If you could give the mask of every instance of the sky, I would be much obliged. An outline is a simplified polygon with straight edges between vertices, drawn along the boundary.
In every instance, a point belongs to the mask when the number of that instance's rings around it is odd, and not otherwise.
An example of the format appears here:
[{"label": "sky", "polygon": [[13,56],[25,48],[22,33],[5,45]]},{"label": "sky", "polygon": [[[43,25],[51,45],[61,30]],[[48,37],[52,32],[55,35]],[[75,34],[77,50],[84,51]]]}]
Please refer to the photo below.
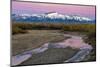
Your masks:
[{"label": "sky", "polygon": [[82,6],[78,5],[73,5],[65,4],[67,5],[63,4],[55,4],[51,3],[53,4],[49,3],[50,4],[46,3],[42,3],[28,2],[24,2],[12,1],[12,13],[17,14],[41,14],[51,12],[56,12],[61,14],[72,15],[77,15],[91,18],[95,19],[95,6],[83,6],[81,5]]}]

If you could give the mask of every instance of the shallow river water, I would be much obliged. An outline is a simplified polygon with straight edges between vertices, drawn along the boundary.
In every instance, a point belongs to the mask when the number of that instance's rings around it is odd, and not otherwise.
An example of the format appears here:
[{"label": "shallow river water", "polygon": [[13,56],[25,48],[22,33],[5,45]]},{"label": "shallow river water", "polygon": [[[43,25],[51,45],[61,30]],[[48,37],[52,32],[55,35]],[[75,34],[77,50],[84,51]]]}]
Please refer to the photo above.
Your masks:
[{"label": "shallow river water", "polygon": [[88,44],[83,41],[82,36],[78,36],[66,34],[62,34],[66,37],[70,37],[70,38],[65,40],[61,42],[54,43],[51,45],[50,43],[46,43],[40,47],[29,51],[24,52],[21,54],[15,55],[17,56],[12,56],[11,66],[12,65],[13,66],[18,65],[32,57],[32,54],[35,54],[40,53],[45,51],[50,47],[52,46],[52,48],[63,48],[70,47],[74,49],[79,49],[81,50],[77,52],[73,57],[68,59],[69,60],[63,61],[66,62],[76,62],[81,61],[91,52],[92,48],[92,46]]}]

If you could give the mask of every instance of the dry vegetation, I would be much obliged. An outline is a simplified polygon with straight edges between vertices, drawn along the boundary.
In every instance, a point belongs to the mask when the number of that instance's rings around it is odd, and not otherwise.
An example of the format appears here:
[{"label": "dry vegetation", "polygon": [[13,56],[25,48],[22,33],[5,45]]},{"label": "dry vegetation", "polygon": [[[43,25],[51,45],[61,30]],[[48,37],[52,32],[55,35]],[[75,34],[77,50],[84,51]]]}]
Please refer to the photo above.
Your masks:
[{"label": "dry vegetation", "polygon": [[37,30],[35,29],[40,30],[45,30],[43,29],[48,30],[56,30],[69,31],[73,31],[77,32],[75,31],[79,32],[77,31],[82,32],[88,32],[95,31],[95,24],[63,24],[57,23],[59,24],[45,23],[13,23],[12,26],[12,30],[13,28],[12,33],[13,34],[24,33],[28,32],[25,30]]}]

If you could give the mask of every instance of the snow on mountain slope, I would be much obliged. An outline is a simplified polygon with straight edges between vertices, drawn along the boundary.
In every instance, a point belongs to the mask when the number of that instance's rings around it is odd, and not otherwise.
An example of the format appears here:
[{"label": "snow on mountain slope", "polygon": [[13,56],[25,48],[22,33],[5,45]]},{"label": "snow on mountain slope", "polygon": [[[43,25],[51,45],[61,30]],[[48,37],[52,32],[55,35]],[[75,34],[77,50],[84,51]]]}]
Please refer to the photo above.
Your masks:
[{"label": "snow on mountain slope", "polygon": [[53,19],[54,18],[60,18],[65,19],[66,17],[64,15],[60,14],[59,15],[56,11],[55,13],[51,13],[47,14],[47,18],[48,17]]},{"label": "snow on mountain slope", "polygon": [[[87,17],[85,17],[74,15],[72,16],[68,15],[60,14],[56,12],[48,12],[50,13],[38,14],[21,14],[13,16],[15,19],[20,18],[23,20],[24,19],[30,19],[28,18],[36,20],[41,19],[42,20],[46,20],[47,18],[53,20],[57,21],[55,20],[59,19],[58,20],[68,21],[67,20],[80,21],[93,21],[93,20]],[[37,19],[33,19],[36,18],[37,18]]]}]

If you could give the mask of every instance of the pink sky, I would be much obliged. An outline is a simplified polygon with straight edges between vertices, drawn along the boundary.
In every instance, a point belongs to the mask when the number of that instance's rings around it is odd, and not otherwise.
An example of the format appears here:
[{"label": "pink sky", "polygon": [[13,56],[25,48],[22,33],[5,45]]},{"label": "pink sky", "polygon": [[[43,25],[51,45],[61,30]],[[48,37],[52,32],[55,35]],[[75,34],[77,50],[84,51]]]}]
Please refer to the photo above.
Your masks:
[{"label": "pink sky", "polygon": [[56,12],[63,14],[74,15],[87,16],[85,17],[95,18],[95,6],[85,6],[75,5],[71,5],[57,4],[53,4],[39,3],[25,2],[20,2],[12,1],[12,13],[20,13],[18,14],[25,13],[31,14],[38,13],[42,13],[53,12],[51,11]]}]

